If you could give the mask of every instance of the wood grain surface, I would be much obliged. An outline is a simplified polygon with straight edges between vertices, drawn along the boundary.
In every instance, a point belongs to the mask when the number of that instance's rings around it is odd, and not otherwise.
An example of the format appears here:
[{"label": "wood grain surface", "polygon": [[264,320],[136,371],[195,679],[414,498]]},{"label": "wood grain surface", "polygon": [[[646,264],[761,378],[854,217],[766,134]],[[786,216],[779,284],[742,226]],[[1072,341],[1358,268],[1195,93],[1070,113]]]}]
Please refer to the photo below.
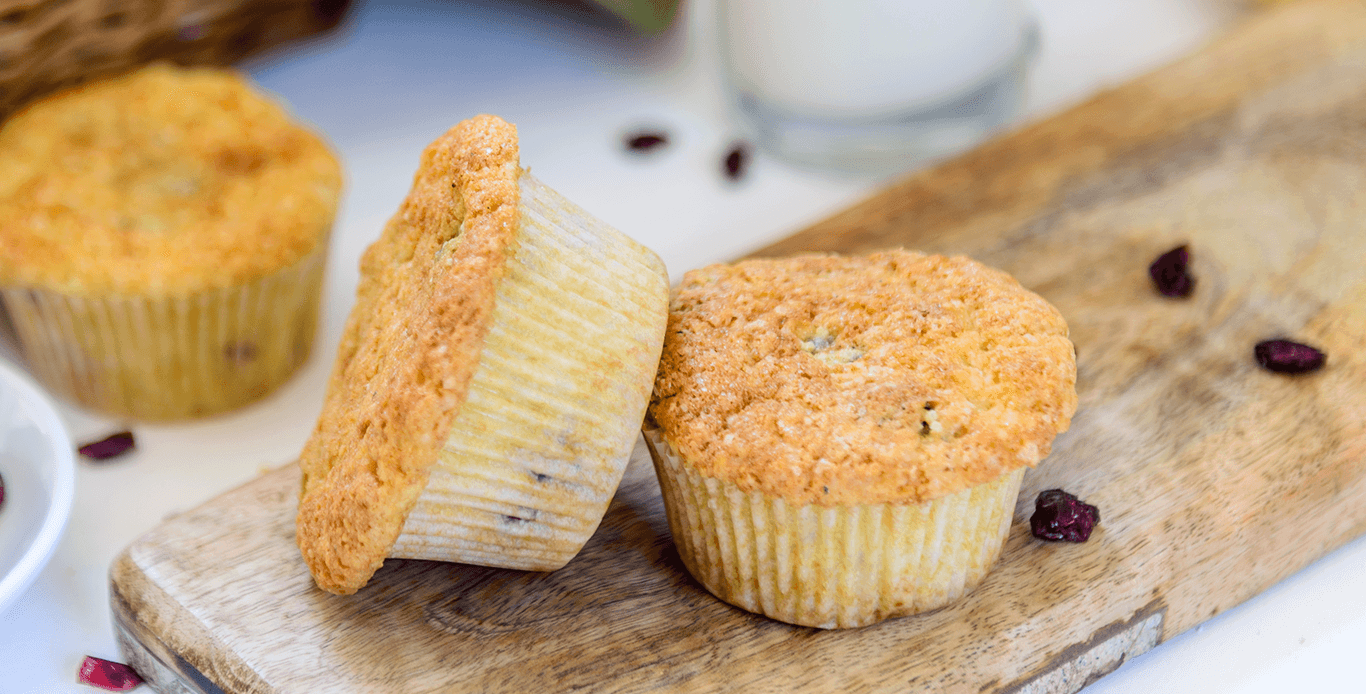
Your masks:
[{"label": "wood grain surface", "polygon": [[[600,692],[934,691],[1050,694],[1075,691],[1130,657],[1235,605],[1366,531],[1366,170],[1366,5],[1357,0],[1319,0],[1292,4],[1260,16],[1197,55],[893,186],[870,200],[763,251],[761,256],[816,251],[859,252],[894,246],[969,255],[1010,272],[1061,309],[1078,347],[1080,408],[1072,426],[1037,470],[1028,473],[1002,559],[979,589],[950,608],[856,630],[831,632],[785,625],[737,610],[710,597],[684,570],[671,542],[652,470],[637,459],[590,546],[562,571],[540,574],[413,561],[389,561],[363,592],[342,598],[315,590],[292,542],[297,471],[281,469],[161,525],[127,549],[112,567],[113,604],[132,658],[164,676],[166,690],[266,692],[541,692],[583,688]],[[1102,523],[1088,544],[1045,544],[1030,538],[1026,522],[1036,492],[1059,485],[1101,507]],[[1317,345],[1329,354],[1325,370],[1291,377],[1261,370],[1251,356],[1255,342],[1280,335]],[[1145,269],[1156,254],[1189,243],[1197,286],[1189,299],[1164,299],[1153,290]]]}]

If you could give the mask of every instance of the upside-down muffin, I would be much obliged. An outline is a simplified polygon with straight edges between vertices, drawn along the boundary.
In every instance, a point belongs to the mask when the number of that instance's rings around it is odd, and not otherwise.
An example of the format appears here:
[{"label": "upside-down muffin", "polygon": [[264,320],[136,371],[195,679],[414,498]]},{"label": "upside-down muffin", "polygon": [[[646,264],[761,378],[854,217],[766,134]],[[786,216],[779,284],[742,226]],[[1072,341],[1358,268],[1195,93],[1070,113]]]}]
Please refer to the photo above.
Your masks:
[{"label": "upside-down muffin", "polygon": [[654,253],[583,211],[521,170],[516,128],[491,115],[462,121],[425,149],[410,194],[363,257],[357,299],[348,319],[317,426],[300,457],[303,475],[296,539],[318,587],[343,595],[362,588],[387,557],[426,559],[541,571],[558,569],[575,556],[600,522],[621,478],[644,417],[667,321],[668,283],[665,267]]}]

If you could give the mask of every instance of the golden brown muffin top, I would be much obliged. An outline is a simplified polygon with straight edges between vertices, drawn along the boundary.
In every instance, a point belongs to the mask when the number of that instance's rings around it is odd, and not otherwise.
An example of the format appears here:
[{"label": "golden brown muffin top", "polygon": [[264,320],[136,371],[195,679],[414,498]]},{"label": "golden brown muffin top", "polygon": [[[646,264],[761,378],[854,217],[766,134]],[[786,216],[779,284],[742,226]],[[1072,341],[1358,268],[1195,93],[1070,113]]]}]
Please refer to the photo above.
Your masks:
[{"label": "golden brown muffin top", "polygon": [[1076,406],[1074,354],[1064,319],[1055,308],[1004,273],[966,258],[893,251],[862,257],[816,256],[751,260],[687,272],[671,301],[670,320],[649,414],[670,442],[699,473],[796,504],[840,505],[924,502],[988,481],[1046,457],[1056,434],[1066,430]]},{"label": "golden brown muffin top", "polygon": [[518,144],[515,128],[494,116],[480,116],[459,123],[425,149],[409,195],[362,258],[357,300],[348,318],[319,420],[300,457],[303,479],[296,540],[318,586],[330,592],[349,595],[364,585],[383,561],[420,494],[467,393],[494,308],[496,283],[504,272],[520,221]]},{"label": "golden brown muffin top", "polygon": [[320,137],[294,123],[281,106],[257,92],[236,72],[214,68],[183,68],[155,65],[118,78],[87,84],[33,103],[0,126],[0,285],[41,287],[76,294],[105,293],[167,295],[231,286],[258,278],[296,262],[325,241],[335,213],[341,184],[340,165]]}]

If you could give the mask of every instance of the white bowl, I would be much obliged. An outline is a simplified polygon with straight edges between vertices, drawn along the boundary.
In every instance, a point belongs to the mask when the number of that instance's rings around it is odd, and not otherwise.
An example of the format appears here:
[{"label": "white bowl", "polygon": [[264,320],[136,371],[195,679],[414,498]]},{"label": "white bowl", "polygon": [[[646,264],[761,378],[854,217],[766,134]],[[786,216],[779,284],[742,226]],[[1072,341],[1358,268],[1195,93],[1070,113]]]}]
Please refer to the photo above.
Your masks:
[{"label": "white bowl", "polygon": [[31,584],[51,557],[62,535],[71,512],[74,494],[75,464],[72,443],[59,416],[48,398],[25,374],[0,358],[0,475],[4,479],[5,497],[0,509],[0,615],[4,614]]}]

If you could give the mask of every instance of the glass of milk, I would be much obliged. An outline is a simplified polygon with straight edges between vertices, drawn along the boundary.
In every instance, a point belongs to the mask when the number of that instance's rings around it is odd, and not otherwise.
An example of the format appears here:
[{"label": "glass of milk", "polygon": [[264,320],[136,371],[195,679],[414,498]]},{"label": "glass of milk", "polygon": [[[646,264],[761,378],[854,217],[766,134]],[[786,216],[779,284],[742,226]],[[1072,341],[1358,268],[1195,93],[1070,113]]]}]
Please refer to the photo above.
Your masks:
[{"label": "glass of milk", "polygon": [[764,150],[796,163],[866,173],[888,174],[908,170],[922,162],[966,149],[1009,121],[1021,108],[1025,75],[1037,46],[1037,27],[1020,0],[719,0],[721,49],[734,107],[748,132]]}]

